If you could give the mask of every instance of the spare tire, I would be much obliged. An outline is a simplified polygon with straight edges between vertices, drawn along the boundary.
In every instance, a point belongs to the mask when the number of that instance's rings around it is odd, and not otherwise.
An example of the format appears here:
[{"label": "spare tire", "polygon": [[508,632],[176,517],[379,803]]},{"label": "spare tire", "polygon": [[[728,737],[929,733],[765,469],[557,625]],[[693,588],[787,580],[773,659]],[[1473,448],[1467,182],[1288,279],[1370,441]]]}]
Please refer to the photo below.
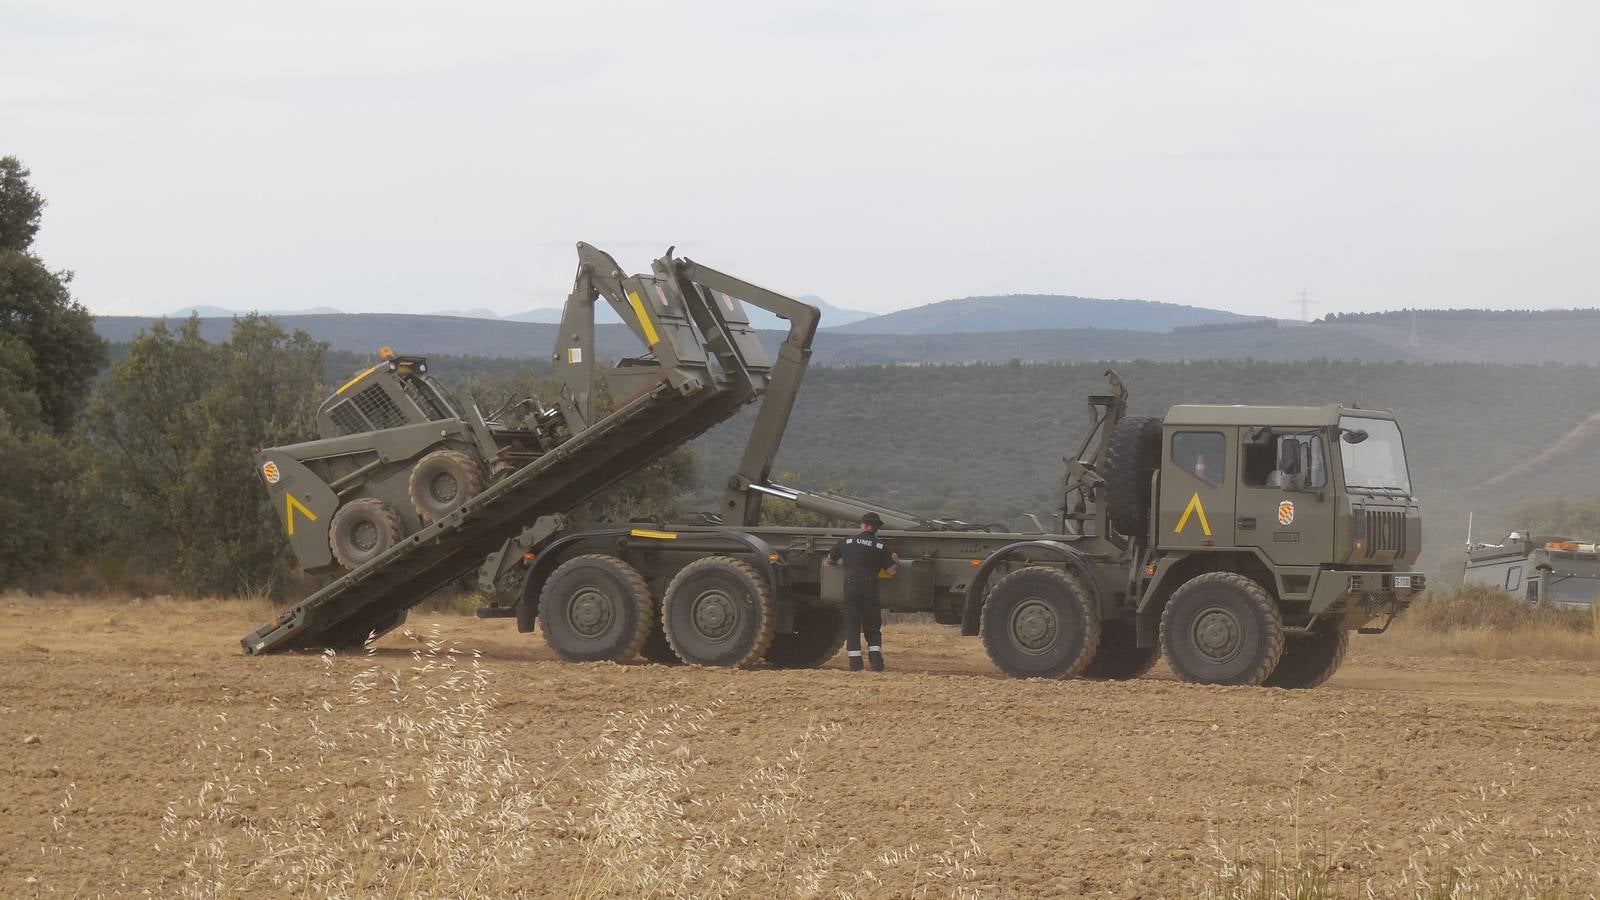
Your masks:
[{"label": "spare tire", "polygon": [[1162,423],[1160,418],[1131,416],[1120,419],[1113,428],[1108,448],[1104,473],[1104,508],[1115,531],[1128,536],[1140,536],[1146,534],[1151,506],[1151,475],[1160,466]]}]

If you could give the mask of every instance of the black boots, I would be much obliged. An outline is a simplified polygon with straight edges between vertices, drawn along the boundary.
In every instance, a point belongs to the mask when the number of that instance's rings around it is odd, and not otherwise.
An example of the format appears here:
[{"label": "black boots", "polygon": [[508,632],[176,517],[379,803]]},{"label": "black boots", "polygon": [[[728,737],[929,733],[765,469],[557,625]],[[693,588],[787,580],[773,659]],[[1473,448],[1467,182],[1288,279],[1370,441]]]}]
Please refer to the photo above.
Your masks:
[{"label": "black boots", "polygon": [[[872,648],[867,651],[867,656],[872,671],[882,673],[885,669],[884,658],[880,648]],[[863,664],[863,659],[858,651],[852,651],[852,655],[848,656],[850,671],[861,671],[865,668]]]}]

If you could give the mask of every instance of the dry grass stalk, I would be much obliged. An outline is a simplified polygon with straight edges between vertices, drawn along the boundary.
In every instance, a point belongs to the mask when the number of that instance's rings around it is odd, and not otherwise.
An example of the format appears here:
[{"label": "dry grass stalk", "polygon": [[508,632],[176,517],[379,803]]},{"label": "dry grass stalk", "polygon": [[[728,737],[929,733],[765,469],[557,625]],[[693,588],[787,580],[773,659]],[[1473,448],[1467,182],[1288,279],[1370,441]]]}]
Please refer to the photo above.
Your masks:
[{"label": "dry grass stalk", "polygon": [[[677,705],[613,715],[588,746],[551,745],[532,766],[512,753],[513,735],[497,714],[491,676],[478,657],[442,643],[435,632],[403,674],[369,662],[343,682],[335,656],[324,655],[328,696],[304,710],[275,710],[247,748],[222,727],[196,746],[196,790],[168,805],[159,846],[186,859],[180,893],[191,898],[289,892],[316,897],[493,897],[558,893],[575,897],[851,896],[856,892],[922,897],[975,895],[980,827],[970,824],[937,854],[907,848],[866,873],[840,870],[840,851],[822,840],[822,811],[805,786],[813,760],[839,736],[839,725],[812,721],[775,760],[759,760],[737,784],[712,784],[703,754],[722,704],[696,708]],[[291,795],[279,784],[303,784]]]},{"label": "dry grass stalk", "polygon": [[1551,607],[1531,608],[1516,602],[1498,590],[1480,585],[1467,585],[1457,589],[1425,592],[1384,636],[1362,642],[1363,647],[1380,653],[1433,656],[1461,656],[1486,659],[1528,658],[1600,661],[1600,612],[1571,610]]}]

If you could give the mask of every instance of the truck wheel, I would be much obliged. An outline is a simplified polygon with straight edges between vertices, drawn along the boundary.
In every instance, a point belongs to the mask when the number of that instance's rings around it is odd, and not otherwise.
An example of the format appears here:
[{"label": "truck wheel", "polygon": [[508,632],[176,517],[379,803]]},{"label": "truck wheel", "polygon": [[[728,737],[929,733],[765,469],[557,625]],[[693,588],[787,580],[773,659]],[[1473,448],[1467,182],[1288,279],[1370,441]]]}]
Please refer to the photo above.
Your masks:
[{"label": "truck wheel", "polygon": [[676,655],[685,662],[702,666],[745,667],[759,660],[774,639],[775,605],[764,579],[748,564],[730,557],[706,557],[688,564],[671,580],[663,599],[663,618],[665,634]]},{"label": "truck wheel", "polygon": [[435,522],[454,511],[484,489],[484,480],[479,468],[471,456],[461,451],[441,449],[427,454],[412,468],[409,481],[409,495],[415,510],[424,522]]},{"label": "truck wheel", "polygon": [[1151,503],[1151,476],[1160,465],[1162,419],[1149,417],[1123,417],[1114,426],[1108,447],[1105,470],[1105,507],[1112,525],[1119,533],[1130,536],[1141,536],[1147,532]]},{"label": "truck wheel", "polygon": [[381,554],[399,541],[403,535],[403,526],[398,513],[381,500],[367,498],[351,502],[339,508],[330,523],[329,536],[330,549],[336,561],[347,570],[352,570]]},{"label": "truck wheel", "polygon": [[1263,586],[1244,575],[1228,572],[1211,572],[1191,578],[1175,591],[1163,611],[1161,626],[1161,649],[1177,676],[1185,682],[1224,685],[1259,685],[1270,675],[1284,652],[1284,635],[1280,611]]},{"label": "truck wheel", "polygon": [[776,633],[765,654],[766,661],[775,668],[796,669],[820,667],[834,657],[844,645],[846,639],[842,609],[837,605],[819,604],[798,604],[795,613],[796,632],[790,633]]},{"label": "truck wheel", "polygon": [[1136,629],[1132,623],[1119,620],[1110,620],[1101,623],[1101,635],[1098,649],[1080,677],[1110,680],[1128,680],[1140,678],[1153,667],[1159,656],[1159,647],[1139,648],[1136,643]]},{"label": "truck wheel", "polygon": [[568,662],[608,661],[627,662],[637,655],[648,633],[652,619],[652,603],[647,584],[633,567],[616,557],[595,553],[567,560],[552,573],[541,592],[538,617],[544,638],[556,654]]},{"label": "truck wheel", "polygon": [[1077,579],[1063,570],[1047,566],[1031,566],[1010,573],[995,583],[984,606],[982,638],[986,651],[996,666],[1008,676],[1020,678],[1071,678],[1083,672],[1095,655],[1100,639],[1100,622],[1087,591]]},{"label": "truck wheel", "polygon": [[1341,628],[1331,627],[1314,630],[1310,635],[1291,635],[1286,640],[1283,654],[1272,674],[1263,682],[1264,686],[1291,689],[1307,689],[1320,686],[1333,676],[1343,662],[1349,644],[1349,632]]}]

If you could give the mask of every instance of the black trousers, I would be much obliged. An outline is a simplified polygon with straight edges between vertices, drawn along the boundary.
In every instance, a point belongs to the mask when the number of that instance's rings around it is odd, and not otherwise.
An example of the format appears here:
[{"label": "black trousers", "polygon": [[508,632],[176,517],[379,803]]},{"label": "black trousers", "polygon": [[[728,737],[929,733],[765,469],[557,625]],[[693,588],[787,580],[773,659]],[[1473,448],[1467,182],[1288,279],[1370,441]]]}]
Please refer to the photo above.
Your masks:
[{"label": "black trousers", "polygon": [[861,652],[861,637],[864,630],[868,646],[882,648],[882,619],[876,582],[861,589],[847,582],[844,593],[843,608],[847,639],[846,644],[847,651]]}]

